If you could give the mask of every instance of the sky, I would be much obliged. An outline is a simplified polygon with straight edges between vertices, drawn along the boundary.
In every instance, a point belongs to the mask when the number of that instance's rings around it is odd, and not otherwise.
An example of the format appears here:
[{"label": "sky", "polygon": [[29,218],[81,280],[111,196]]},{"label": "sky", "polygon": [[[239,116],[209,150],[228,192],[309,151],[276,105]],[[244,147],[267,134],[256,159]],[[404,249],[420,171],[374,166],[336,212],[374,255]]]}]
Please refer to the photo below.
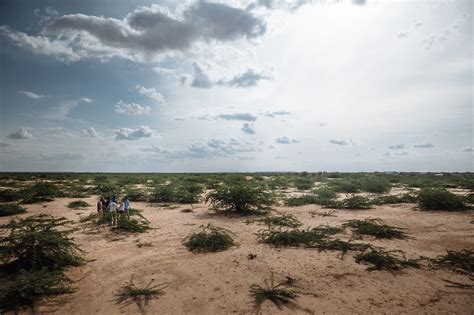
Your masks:
[{"label": "sky", "polygon": [[0,5],[0,171],[183,172],[328,171],[473,171],[473,2],[442,0],[387,1],[375,0],[305,1],[250,0],[246,1],[147,1],[101,0],[67,1],[45,0],[1,0]]}]

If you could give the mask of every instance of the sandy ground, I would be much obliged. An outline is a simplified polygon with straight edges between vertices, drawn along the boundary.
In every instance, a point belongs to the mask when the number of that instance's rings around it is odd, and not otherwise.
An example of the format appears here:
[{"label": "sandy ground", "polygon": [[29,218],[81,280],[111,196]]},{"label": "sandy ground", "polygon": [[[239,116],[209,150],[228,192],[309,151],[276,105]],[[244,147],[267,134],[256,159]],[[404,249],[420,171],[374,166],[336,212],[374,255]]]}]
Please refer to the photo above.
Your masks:
[{"label": "sandy ground", "polygon": [[[132,206],[142,210],[154,229],[144,234],[113,233],[107,228],[82,229],[74,234],[77,243],[82,247],[89,262],[83,266],[70,269],[69,275],[76,280],[74,293],[39,305],[36,311],[61,314],[133,314],[137,313],[158,314],[288,314],[474,314],[473,290],[446,287],[445,279],[468,283],[468,278],[446,270],[416,269],[409,268],[395,274],[385,271],[366,272],[366,266],[355,263],[352,252],[341,259],[338,252],[319,252],[313,249],[295,248],[274,248],[257,242],[256,232],[264,227],[257,223],[245,224],[246,218],[215,216],[202,204],[194,207],[194,213],[181,213],[186,206],[168,209],[147,203],[136,203]],[[337,217],[321,217],[310,213],[326,211],[318,206],[276,207],[277,211],[295,214],[307,227],[322,224],[338,225],[351,218],[382,218],[385,223],[407,229],[410,240],[375,240],[368,237],[363,240],[388,249],[403,249],[409,258],[421,256],[433,257],[445,253],[446,249],[474,249],[474,212],[456,213],[414,211],[415,205],[378,206],[371,210],[336,210]],[[182,240],[190,233],[198,230],[200,225],[209,222],[234,231],[239,245],[223,252],[192,254],[182,244]],[[287,275],[295,279],[295,286],[302,294],[293,305],[287,305],[280,310],[270,302],[266,302],[257,311],[249,292],[249,286],[254,283],[260,284],[273,273],[276,280],[285,280]],[[146,306],[116,304],[115,293],[133,276],[136,284],[146,284],[153,278],[154,284],[167,283],[162,296],[149,302]],[[67,203],[76,199],[61,198],[49,203],[27,205],[28,213],[22,216],[43,212],[76,220],[96,210],[92,207],[82,210],[73,210],[66,207]],[[136,244],[150,242],[153,246],[139,248]],[[81,199],[95,205],[96,197]],[[246,258],[250,252],[258,255],[253,261]],[[0,218],[0,223],[8,222],[9,218]]]}]

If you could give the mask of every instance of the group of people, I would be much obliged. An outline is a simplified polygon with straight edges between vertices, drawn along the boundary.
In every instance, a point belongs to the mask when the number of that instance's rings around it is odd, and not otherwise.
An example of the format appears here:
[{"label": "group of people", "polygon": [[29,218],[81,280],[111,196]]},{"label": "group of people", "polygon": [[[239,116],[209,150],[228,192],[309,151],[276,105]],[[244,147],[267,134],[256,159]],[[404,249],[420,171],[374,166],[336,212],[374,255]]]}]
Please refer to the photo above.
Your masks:
[{"label": "group of people", "polygon": [[103,216],[106,213],[110,213],[112,217],[112,224],[116,223],[117,214],[126,214],[129,218],[130,201],[126,196],[118,202],[116,196],[110,196],[106,198],[102,197],[101,196],[97,203],[97,209],[99,216]]}]

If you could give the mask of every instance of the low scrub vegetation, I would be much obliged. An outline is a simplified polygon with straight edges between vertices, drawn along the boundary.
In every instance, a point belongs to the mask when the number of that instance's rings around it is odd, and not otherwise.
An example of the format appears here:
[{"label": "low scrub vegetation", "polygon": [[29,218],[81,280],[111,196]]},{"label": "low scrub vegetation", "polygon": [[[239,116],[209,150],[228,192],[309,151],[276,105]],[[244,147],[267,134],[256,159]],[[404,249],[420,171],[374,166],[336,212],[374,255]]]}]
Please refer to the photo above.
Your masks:
[{"label": "low scrub vegetation", "polygon": [[464,250],[458,251],[448,250],[446,254],[438,256],[437,258],[433,260],[434,263],[440,266],[449,268],[461,274],[474,275],[474,251],[465,249]]},{"label": "low scrub vegetation", "polygon": [[335,200],[331,202],[328,202],[325,206],[329,208],[344,209],[370,209],[371,205],[370,201],[367,197],[355,195],[346,198],[341,201]]},{"label": "low scrub vegetation", "polygon": [[129,211],[129,215],[123,214],[114,214],[106,211],[102,214],[96,213],[92,213],[87,216],[80,219],[80,222],[89,224],[93,226],[109,225],[115,230],[137,233],[143,233],[147,231],[151,228],[149,224],[150,222],[143,216],[139,210],[130,208]]},{"label": "low scrub vegetation", "polygon": [[183,245],[189,249],[187,250],[198,252],[208,251],[211,252],[223,251],[235,245],[232,235],[234,234],[232,232],[226,229],[212,225],[212,224],[205,225],[207,226],[201,225],[201,231],[191,234],[183,240]]},{"label": "low scrub vegetation", "polygon": [[450,192],[445,189],[423,189],[419,195],[419,205],[421,209],[428,210],[436,210],[455,211],[459,211],[466,210],[467,208],[462,197],[454,194]]},{"label": "low scrub vegetation", "polygon": [[9,216],[24,213],[26,212],[26,209],[17,204],[0,204],[0,217],[7,216]]},{"label": "low scrub vegetation", "polygon": [[418,196],[409,193],[405,193],[405,194],[396,195],[380,196],[372,200],[372,203],[378,205],[388,204],[409,203],[417,203],[418,201]]},{"label": "low scrub vegetation", "polygon": [[278,226],[284,226],[291,227],[295,228],[302,225],[302,223],[294,216],[290,214],[282,214],[278,215],[269,216],[271,215],[269,215],[259,220],[261,222],[269,226],[275,225]]},{"label": "low scrub vegetation", "polygon": [[274,204],[275,200],[274,195],[263,187],[255,184],[254,184],[242,181],[232,184],[225,184],[220,186],[213,191],[207,194],[205,198],[206,203],[209,202],[212,207],[217,211],[232,212],[240,214],[262,214],[266,213],[270,210],[270,206]]},{"label": "low scrub vegetation", "polygon": [[33,306],[36,301],[46,296],[54,295],[71,292],[69,285],[71,281],[64,273],[65,269],[71,266],[77,266],[83,263],[80,249],[69,235],[75,230],[69,227],[72,222],[64,218],[57,218],[44,214],[40,214],[21,219],[15,219],[6,224],[0,226],[1,230],[7,230],[6,236],[0,238],[0,292],[0,311],[16,311],[21,308]]},{"label": "low scrub vegetation", "polygon": [[203,190],[201,185],[193,183],[187,183],[179,185],[169,184],[156,186],[152,192],[150,197],[150,201],[154,202],[177,203],[189,204],[196,203],[200,201],[200,196]]},{"label": "low scrub vegetation", "polygon": [[347,222],[342,225],[346,227],[352,228],[354,234],[358,236],[367,235],[375,236],[376,238],[391,239],[397,238],[398,239],[402,239],[407,237],[406,233],[401,229],[397,227],[390,226],[382,223],[381,219],[368,219],[360,220],[354,219]]},{"label": "low scrub vegetation", "polygon": [[39,182],[29,187],[24,189],[20,193],[22,197],[22,203],[30,204],[49,201],[53,201],[55,197],[59,197],[63,195],[57,186],[51,183],[47,182]]},{"label": "low scrub vegetation", "polygon": [[250,287],[250,293],[253,297],[255,301],[257,309],[261,307],[260,306],[264,301],[268,300],[275,304],[280,310],[283,305],[295,299],[299,296],[299,292],[291,288],[291,286],[286,280],[275,284],[274,278],[272,273],[269,281],[265,278],[263,285],[253,284]]},{"label": "low scrub vegetation", "polygon": [[286,230],[268,228],[260,231],[257,234],[261,242],[273,245],[277,247],[284,246],[300,246],[313,247],[329,236],[342,232],[341,228],[322,225],[314,228]]},{"label": "low scrub vegetation", "polygon": [[153,285],[153,280],[150,281],[146,286],[140,287],[133,282],[133,277],[124,286],[120,288],[116,295],[117,304],[123,304],[128,305],[134,303],[143,311],[143,307],[147,305],[150,300],[158,298],[162,293],[162,291],[168,286],[165,284],[161,284]]},{"label": "low scrub vegetation", "polygon": [[384,269],[393,271],[408,267],[412,267],[419,268],[418,260],[407,259],[403,251],[385,251],[382,249],[377,249],[371,248],[370,250],[362,253],[356,254],[354,257],[356,262],[360,264],[367,264],[372,265],[366,269],[369,271],[380,270]]},{"label": "low scrub vegetation", "polygon": [[18,201],[22,199],[22,196],[18,191],[10,189],[3,189],[1,190],[0,191],[0,202],[9,202]]},{"label": "low scrub vegetation", "polygon": [[89,207],[90,205],[86,202],[82,200],[76,200],[78,201],[73,201],[69,203],[68,203],[67,207],[72,209],[85,208]]}]

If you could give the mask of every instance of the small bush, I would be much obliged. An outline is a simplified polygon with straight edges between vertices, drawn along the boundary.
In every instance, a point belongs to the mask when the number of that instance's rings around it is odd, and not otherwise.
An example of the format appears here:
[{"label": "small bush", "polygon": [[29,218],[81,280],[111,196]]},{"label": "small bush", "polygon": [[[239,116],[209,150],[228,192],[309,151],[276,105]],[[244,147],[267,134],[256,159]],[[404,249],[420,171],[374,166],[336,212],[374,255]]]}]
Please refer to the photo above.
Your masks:
[{"label": "small bush", "polygon": [[342,231],[342,229],[337,227],[323,226],[319,226],[314,228],[309,228],[305,230],[296,229],[292,230],[275,230],[270,228],[268,229],[259,231],[257,234],[261,242],[273,245],[277,247],[282,246],[299,246],[303,245],[309,247],[314,247],[318,243],[327,238],[328,236],[336,234]]},{"label": "small bush", "polygon": [[434,210],[457,211],[461,211],[467,208],[461,196],[458,196],[444,189],[423,189],[419,195],[419,204],[420,208],[427,210]]},{"label": "small bush", "polygon": [[314,180],[313,180],[309,178],[297,178],[294,183],[295,187],[299,190],[308,190],[314,187]]},{"label": "small bush", "polygon": [[376,176],[370,176],[362,178],[360,185],[361,186],[361,190],[372,193],[384,193],[388,192],[391,188],[391,184],[390,181],[382,177]]},{"label": "small bush", "polygon": [[121,188],[116,184],[112,182],[105,182],[97,185],[94,190],[95,193],[105,198],[118,195],[121,193]]},{"label": "small bush", "polygon": [[359,187],[360,185],[357,181],[353,180],[334,180],[329,182],[329,186],[335,190],[336,192],[347,193],[355,193],[359,191]]},{"label": "small bush", "polygon": [[22,195],[22,202],[26,204],[39,203],[37,202],[53,201],[55,197],[59,197],[62,196],[62,192],[58,189],[56,185],[46,182],[39,182],[23,190],[19,193]]},{"label": "small bush", "polygon": [[324,239],[312,246],[316,248],[320,251],[332,250],[335,251],[340,251],[342,255],[341,258],[350,250],[353,251],[364,251],[371,247],[371,244],[359,243],[355,243],[351,241],[345,241],[338,239],[333,240],[329,239]]},{"label": "small bush", "polygon": [[436,258],[433,261],[440,266],[447,267],[457,272],[464,274],[468,274],[470,275],[474,273],[474,251],[465,249],[460,251],[456,251],[448,250],[446,255],[441,255]]},{"label": "small bush", "polygon": [[143,233],[152,228],[149,225],[149,221],[141,214],[139,210],[131,208],[129,210],[129,215],[123,214],[113,214],[107,211],[100,215],[97,213],[92,213],[85,217],[80,218],[80,223],[86,223],[91,224],[94,226],[108,225],[117,230],[121,230],[129,232]]},{"label": "small bush", "polygon": [[268,216],[267,216],[260,220],[259,221],[265,224],[270,226],[272,225],[283,226],[292,227],[294,228],[302,225],[302,224],[297,218],[290,214],[280,214],[282,215]]},{"label": "small bush", "polygon": [[165,284],[152,285],[154,280],[151,280],[147,285],[143,287],[138,287],[133,281],[133,277],[126,284],[125,286],[121,287],[116,295],[117,304],[120,304],[124,303],[128,305],[132,303],[136,303],[139,308],[142,308],[143,306],[148,304],[149,300],[157,298],[162,294],[163,289],[164,289],[168,286]]},{"label": "small bush", "polygon": [[374,204],[379,205],[388,204],[409,203],[414,203],[418,202],[418,197],[414,195],[407,193],[399,195],[380,196],[376,198],[371,202]]},{"label": "small bush", "polygon": [[355,220],[350,220],[342,225],[345,227],[349,227],[353,229],[354,234],[359,235],[371,235],[377,238],[391,239],[395,238],[402,239],[408,237],[402,229],[384,224],[378,219],[367,219],[361,220],[353,219]]},{"label": "small bush", "polygon": [[287,198],[285,201],[285,205],[292,207],[299,206],[301,206],[311,204],[317,204],[318,200],[317,196],[313,195],[302,195],[304,196],[293,197]]},{"label": "small bush", "polygon": [[372,266],[367,268],[368,271],[379,270],[385,269],[388,270],[398,270],[407,267],[413,267],[418,268],[419,266],[417,260],[406,259],[404,252],[400,251],[385,251],[381,249],[373,249],[373,248],[369,251],[362,253],[356,254],[354,257],[356,262],[360,264],[371,264]]},{"label": "small bush", "polygon": [[200,185],[192,183],[187,183],[179,186],[170,184],[166,185],[160,185],[155,187],[150,197],[150,201],[155,202],[165,202],[170,203],[175,202],[179,203],[190,204],[199,202],[202,189]]},{"label": "small bush", "polygon": [[73,209],[82,208],[86,208],[90,206],[88,203],[82,200],[79,200],[75,201],[68,203],[67,207]]},{"label": "small bush", "polygon": [[24,213],[26,212],[26,209],[22,207],[17,204],[0,204],[0,217],[14,215]]},{"label": "small bush", "polygon": [[337,198],[337,193],[332,189],[328,187],[321,187],[313,192],[314,194],[317,198],[317,203],[320,204],[324,205],[326,203]]},{"label": "small bush", "polygon": [[217,227],[209,223],[207,226],[201,225],[202,230],[199,232],[190,234],[183,242],[184,246],[188,247],[188,250],[198,252],[203,251],[216,252],[225,250],[236,244],[235,243],[232,237],[232,232],[223,228]]},{"label": "small bush", "polygon": [[341,201],[335,200],[329,202],[325,204],[325,207],[331,208],[342,209],[370,209],[370,201],[367,197],[354,195],[349,197],[348,197]]},{"label": "small bush", "polygon": [[127,190],[126,190],[125,194],[130,200],[135,201],[148,201],[148,196],[146,192],[136,189],[129,189]]},{"label": "small bush", "polygon": [[22,269],[15,275],[2,276],[0,279],[0,312],[12,311],[15,313],[21,309],[34,306],[35,302],[42,298],[72,292],[72,289],[68,286],[72,281],[59,271],[51,271],[46,268],[42,268],[44,269],[27,271]]},{"label": "small bush", "polygon": [[0,190],[0,202],[9,202],[18,201],[22,199],[22,198],[21,194],[17,191],[9,189],[4,189]]},{"label": "small bush", "polygon": [[263,187],[241,181],[233,184],[228,184],[220,186],[215,190],[207,194],[205,198],[206,203],[209,202],[214,209],[218,211],[233,212],[240,214],[262,214],[267,212],[275,201],[273,194],[265,190]]},{"label": "small bush", "polygon": [[67,227],[73,223],[65,218],[56,218],[52,216],[44,214],[40,214],[21,219],[13,219],[9,223],[0,226],[0,228],[9,230],[9,235],[0,238],[0,259],[4,264],[2,268],[19,271],[20,269],[31,270],[40,270],[44,268],[55,270],[70,266],[76,266],[82,263],[82,259],[79,255],[80,249],[69,236],[75,229]]},{"label": "small bush", "polygon": [[146,218],[141,215],[142,214],[137,215],[137,218],[129,217],[123,214],[119,214],[117,218],[117,223],[114,229],[117,229],[132,232],[139,233],[143,233],[150,229],[149,222]]},{"label": "small bush", "polygon": [[280,309],[281,309],[283,305],[291,300],[295,300],[299,296],[299,292],[290,288],[290,286],[287,281],[284,281],[279,283],[275,283],[274,280],[273,273],[269,281],[265,280],[263,285],[252,284],[250,287],[250,293],[253,297],[255,301],[257,308],[266,300],[269,300],[273,303]]}]

